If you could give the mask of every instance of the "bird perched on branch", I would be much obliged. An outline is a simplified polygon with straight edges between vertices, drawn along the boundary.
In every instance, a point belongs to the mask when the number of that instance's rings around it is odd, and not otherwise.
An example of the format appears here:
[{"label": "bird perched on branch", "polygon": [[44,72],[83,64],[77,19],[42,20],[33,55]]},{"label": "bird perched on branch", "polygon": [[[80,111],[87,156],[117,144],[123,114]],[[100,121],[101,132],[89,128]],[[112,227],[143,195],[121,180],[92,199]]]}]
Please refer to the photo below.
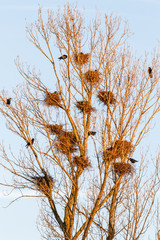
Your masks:
[{"label": "bird perched on branch", "polygon": [[153,77],[152,72],[152,68],[150,67],[148,67],[148,73],[150,78],[152,78]]},{"label": "bird perched on branch", "polygon": [[8,98],[6,102],[7,105],[10,105],[11,103],[11,99],[13,98]]},{"label": "bird perched on branch", "polygon": [[96,135],[96,132],[94,131],[89,131],[88,134],[88,136],[92,135],[92,136]]},{"label": "bird perched on branch", "polygon": [[129,158],[129,160],[131,163],[135,163],[138,162],[138,161],[132,158]]},{"label": "bird perched on branch", "polygon": [[65,55],[63,55],[57,59],[62,60],[63,60],[67,58],[67,55],[63,54]]},{"label": "bird perched on branch", "polygon": [[28,142],[27,140],[26,148],[27,148],[32,144],[34,143],[34,137],[33,139],[32,137],[31,142]]}]

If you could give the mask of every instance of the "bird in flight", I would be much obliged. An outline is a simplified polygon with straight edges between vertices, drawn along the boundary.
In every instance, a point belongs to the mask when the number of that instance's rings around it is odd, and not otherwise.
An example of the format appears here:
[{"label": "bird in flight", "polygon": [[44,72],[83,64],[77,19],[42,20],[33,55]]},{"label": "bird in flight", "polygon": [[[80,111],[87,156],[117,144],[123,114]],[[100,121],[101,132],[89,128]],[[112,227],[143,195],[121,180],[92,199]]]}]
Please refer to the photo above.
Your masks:
[{"label": "bird in flight", "polygon": [[6,102],[7,105],[10,105],[11,103],[11,99],[13,98],[8,98]]},{"label": "bird in flight", "polygon": [[152,68],[150,67],[148,67],[148,73],[150,78],[152,78],[153,77],[152,72]]},{"label": "bird in flight", "polygon": [[65,55],[63,55],[58,58],[59,60],[63,60],[67,58],[67,55],[63,54]]},{"label": "bird in flight", "polygon": [[27,140],[26,148],[27,148],[32,144],[34,143],[34,137],[33,139],[32,137],[31,142],[28,142]]},{"label": "bird in flight", "polygon": [[129,158],[129,160],[131,163],[135,163],[138,162],[138,161],[132,158]]}]

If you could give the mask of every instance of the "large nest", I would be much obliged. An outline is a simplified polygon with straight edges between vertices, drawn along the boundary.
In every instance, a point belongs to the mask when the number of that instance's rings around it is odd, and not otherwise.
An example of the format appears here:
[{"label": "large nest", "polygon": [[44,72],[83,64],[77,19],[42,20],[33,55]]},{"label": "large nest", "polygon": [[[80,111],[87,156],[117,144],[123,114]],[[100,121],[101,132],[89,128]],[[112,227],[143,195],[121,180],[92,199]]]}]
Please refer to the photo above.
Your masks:
[{"label": "large nest", "polygon": [[116,162],[118,163],[114,163],[114,172],[120,176],[121,176],[125,174],[132,174],[134,170],[133,166],[130,165],[132,164],[120,162]]},{"label": "large nest", "polygon": [[95,109],[95,108],[92,107],[88,102],[89,101],[77,101],[76,106],[81,112],[84,112],[88,114],[96,110]]},{"label": "large nest", "polygon": [[57,150],[59,153],[59,151],[68,156],[68,155],[73,153],[77,151],[77,149],[75,145],[68,141],[69,142],[65,142],[59,141],[61,142],[56,142],[54,145],[54,146]]},{"label": "large nest", "polygon": [[61,135],[59,135],[59,140],[62,141],[69,142],[73,144],[76,144],[77,142],[77,140],[75,134],[72,132],[67,131],[63,131]]},{"label": "large nest", "polygon": [[62,134],[63,130],[63,126],[61,123],[60,125],[56,124],[48,124],[47,127],[49,130],[51,134],[55,134],[58,135]]},{"label": "large nest", "polygon": [[82,65],[88,62],[89,58],[89,54],[88,53],[86,54],[82,53],[82,52],[79,53],[74,55],[74,59],[75,63]]},{"label": "large nest", "polygon": [[34,182],[38,190],[44,193],[45,194],[49,193],[52,189],[54,184],[53,178],[50,176],[46,174],[44,175],[46,176],[38,176],[32,177],[32,179]]},{"label": "large nest", "polygon": [[46,94],[44,101],[46,105],[51,106],[60,107],[61,105],[61,101],[60,94],[56,91],[52,93],[51,93],[47,91]]},{"label": "large nest", "polygon": [[89,158],[87,158],[80,156],[75,156],[73,159],[73,164],[82,169],[84,169],[91,166],[91,164],[88,159]]},{"label": "large nest", "polygon": [[103,90],[99,91],[97,96],[101,102],[102,102],[106,105],[109,104],[113,105],[111,104],[115,104],[116,100],[115,101],[114,94],[110,91],[101,91]]},{"label": "large nest", "polygon": [[107,148],[104,152],[104,158],[106,161],[115,160],[117,158],[123,158],[127,156],[130,152],[132,148],[132,147],[131,143],[125,140],[124,141],[120,140],[117,140],[114,145],[114,147]]},{"label": "large nest", "polygon": [[76,151],[78,149],[76,148],[77,140],[75,134],[72,132],[62,131],[61,134],[57,135],[58,139],[58,141],[55,145],[55,146],[57,150],[62,152],[64,154],[69,155],[67,154],[72,153]]},{"label": "large nest", "polygon": [[88,70],[84,75],[85,80],[92,85],[95,85],[99,83],[101,79],[100,80],[100,75],[98,71],[96,70],[94,71]]}]

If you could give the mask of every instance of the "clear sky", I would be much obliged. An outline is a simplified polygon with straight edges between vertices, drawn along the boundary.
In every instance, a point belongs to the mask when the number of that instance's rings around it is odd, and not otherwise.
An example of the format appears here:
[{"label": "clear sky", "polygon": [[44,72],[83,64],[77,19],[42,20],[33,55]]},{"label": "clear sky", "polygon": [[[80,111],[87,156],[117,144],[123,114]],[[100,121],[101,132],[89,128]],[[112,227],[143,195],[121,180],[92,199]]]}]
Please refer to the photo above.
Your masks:
[{"label": "clear sky", "polygon": [[[25,31],[26,21],[30,23],[36,19],[39,5],[45,9],[43,10],[50,8],[56,10],[59,6],[64,7],[62,6],[68,2],[64,0],[13,0],[0,0],[0,83],[0,91],[4,88],[8,90],[9,94],[13,88],[23,81],[17,70],[14,61],[18,55],[22,61],[40,68],[47,69],[47,65],[44,59],[40,60],[38,51],[34,49],[30,42],[27,40]],[[160,39],[160,0],[79,0],[77,3],[78,7],[82,9],[85,8],[88,18],[94,16],[97,11],[102,15],[107,14],[114,13],[122,17],[123,20],[128,20],[130,29],[134,34],[131,40],[131,44],[133,49],[137,55],[141,55],[145,53],[145,51],[150,52],[156,46],[158,46],[158,42]],[[36,227],[36,222],[38,214],[38,208],[35,200],[28,199],[19,201],[7,208],[3,208],[13,199],[13,196],[8,197],[4,197],[3,194],[4,189],[0,188],[0,239],[7,240],[40,240],[40,235]],[[4,122],[1,120],[0,127],[0,141],[7,141],[8,135],[12,140],[12,135],[6,130],[4,130],[5,126]],[[157,147],[159,126],[156,126],[155,130],[153,130],[150,138],[148,138],[148,143],[151,142]],[[75,0],[70,0],[69,3],[75,3]],[[15,148],[18,142],[13,144]]]}]

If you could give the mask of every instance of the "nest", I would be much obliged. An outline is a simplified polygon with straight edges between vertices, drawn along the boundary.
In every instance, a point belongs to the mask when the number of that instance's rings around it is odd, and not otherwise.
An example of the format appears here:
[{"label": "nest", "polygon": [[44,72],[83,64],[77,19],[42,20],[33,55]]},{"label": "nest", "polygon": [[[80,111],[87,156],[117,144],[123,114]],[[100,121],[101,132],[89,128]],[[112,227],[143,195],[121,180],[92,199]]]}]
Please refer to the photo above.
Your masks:
[{"label": "nest", "polygon": [[63,132],[63,128],[62,130],[63,126],[62,124],[58,125],[59,124],[53,124],[49,125],[48,123],[47,128],[49,128],[50,132],[50,133],[54,134],[59,135]]},{"label": "nest", "polygon": [[89,159],[81,156],[75,156],[73,159],[73,164],[77,166],[82,169],[84,169],[91,166],[91,163],[87,160]]},{"label": "nest", "polygon": [[114,147],[111,147],[105,150],[104,153],[104,159],[108,161],[113,160],[115,160],[117,158],[123,158],[127,156],[130,152],[132,148],[132,147],[131,143],[125,140],[124,141],[120,140],[117,140],[115,143]]},{"label": "nest", "polygon": [[72,154],[73,153],[77,151],[77,149],[75,145],[70,142],[63,142],[62,141],[55,143],[54,146],[57,150],[59,153],[59,151],[66,155]]},{"label": "nest", "polygon": [[76,106],[81,112],[84,112],[88,114],[96,110],[95,109],[95,108],[92,107],[88,102],[89,101],[77,101]]},{"label": "nest", "polygon": [[98,71],[97,70],[93,71],[89,70],[90,71],[87,71],[84,75],[85,80],[91,84],[92,85],[98,84],[99,83],[101,79],[100,80],[100,75]]},{"label": "nest", "polygon": [[87,54],[89,53],[85,54],[81,52],[79,53],[74,55],[74,59],[75,63],[78,63],[76,64],[82,65],[88,62],[89,58],[89,54]]},{"label": "nest", "polygon": [[36,177],[38,176],[32,177],[32,178],[34,182],[37,187],[37,189],[44,193],[45,194],[50,192],[53,187],[54,182],[52,177],[46,174],[45,176],[40,176]]},{"label": "nest", "polygon": [[114,172],[120,176],[124,175],[125,174],[132,174],[134,170],[135,169],[131,166],[132,165],[128,163],[116,162],[118,163],[114,163]]},{"label": "nest", "polygon": [[64,154],[69,155],[67,154],[72,153],[76,151],[77,150],[76,146],[77,140],[75,134],[72,132],[62,131],[61,134],[58,135],[58,143],[55,144],[56,149],[61,151]]},{"label": "nest", "polygon": [[76,144],[77,142],[77,140],[75,134],[72,132],[63,131],[63,133],[59,136],[59,140],[61,141],[70,142],[72,144]]},{"label": "nest", "polygon": [[99,91],[97,96],[101,102],[102,102],[107,105],[108,104],[112,104],[110,105],[115,104],[116,100],[115,101],[114,94],[110,91]]},{"label": "nest", "polygon": [[51,106],[60,107],[61,103],[60,105],[61,101],[61,99],[59,93],[56,91],[52,93],[48,92],[46,92],[46,95],[44,100],[46,105]]}]

